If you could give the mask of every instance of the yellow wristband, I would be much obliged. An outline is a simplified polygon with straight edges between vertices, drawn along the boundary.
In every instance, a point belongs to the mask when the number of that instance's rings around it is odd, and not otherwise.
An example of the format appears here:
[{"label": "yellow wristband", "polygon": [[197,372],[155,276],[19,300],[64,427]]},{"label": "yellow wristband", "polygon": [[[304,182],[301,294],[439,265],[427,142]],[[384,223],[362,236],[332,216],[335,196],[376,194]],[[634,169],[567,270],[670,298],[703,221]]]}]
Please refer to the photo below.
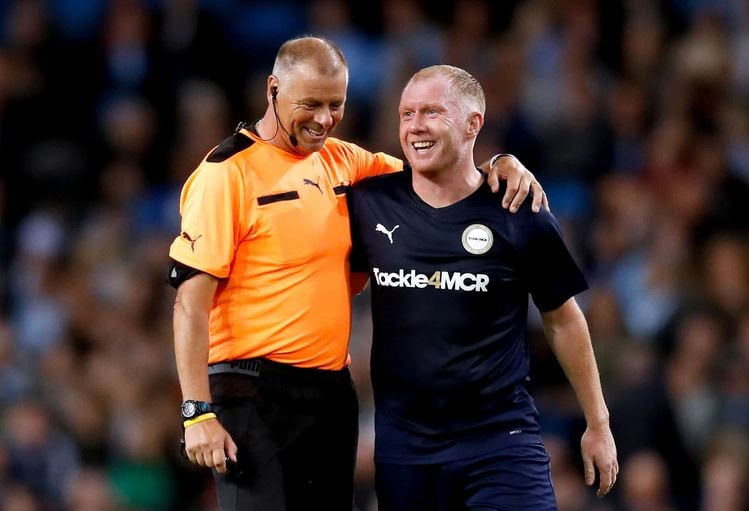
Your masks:
[{"label": "yellow wristband", "polygon": [[209,412],[199,416],[194,419],[187,420],[183,422],[183,427],[186,428],[195,424],[208,420],[218,418],[214,412]]}]

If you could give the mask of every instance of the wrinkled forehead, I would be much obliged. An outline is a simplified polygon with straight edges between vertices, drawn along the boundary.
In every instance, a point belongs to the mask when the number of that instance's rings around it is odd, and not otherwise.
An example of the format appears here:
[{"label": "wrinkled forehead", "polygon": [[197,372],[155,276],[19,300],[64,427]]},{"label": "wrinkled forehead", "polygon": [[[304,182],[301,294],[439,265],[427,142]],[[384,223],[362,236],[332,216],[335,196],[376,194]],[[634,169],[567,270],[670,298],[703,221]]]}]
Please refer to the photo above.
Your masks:
[{"label": "wrinkled forehead", "polygon": [[306,95],[316,92],[323,92],[327,95],[337,95],[345,97],[347,89],[348,77],[347,71],[343,68],[333,70],[320,68],[312,64],[302,63],[282,72],[278,77],[281,87],[291,93]]},{"label": "wrinkled forehead", "polygon": [[440,76],[426,78],[409,81],[402,91],[400,103],[400,107],[413,107],[422,104],[429,104],[442,103],[446,104],[451,101],[450,89],[451,89],[449,80]]},{"label": "wrinkled forehead", "polygon": [[316,82],[314,81],[333,83],[338,83],[343,82],[344,86],[348,83],[348,72],[346,67],[332,67],[320,65],[314,62],[301,61],[292,66],[282,67],[275,73],[281,82],[287,82],[288,84],[297,85],[307,82]]}]

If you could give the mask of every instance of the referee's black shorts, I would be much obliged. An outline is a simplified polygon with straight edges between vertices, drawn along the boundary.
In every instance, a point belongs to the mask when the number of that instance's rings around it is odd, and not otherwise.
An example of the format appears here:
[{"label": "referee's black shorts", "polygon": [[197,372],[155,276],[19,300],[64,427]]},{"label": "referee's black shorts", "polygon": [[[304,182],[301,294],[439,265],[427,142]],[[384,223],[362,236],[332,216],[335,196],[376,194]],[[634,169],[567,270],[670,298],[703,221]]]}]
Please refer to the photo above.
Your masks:
[{"label": "referee's black shorts", "polygon": [[220,421],[238,446],[237,465],[226,476],[214,472],[221,511],[299,511],[304,510],[351,511],[353,506],[353,482],[358,432],[358,405],[349,370],[334,371],[300,368],[257,358],[249,363],[243,361],[240,370],[227,364],[216,364],[208,369],[213,404]]}]

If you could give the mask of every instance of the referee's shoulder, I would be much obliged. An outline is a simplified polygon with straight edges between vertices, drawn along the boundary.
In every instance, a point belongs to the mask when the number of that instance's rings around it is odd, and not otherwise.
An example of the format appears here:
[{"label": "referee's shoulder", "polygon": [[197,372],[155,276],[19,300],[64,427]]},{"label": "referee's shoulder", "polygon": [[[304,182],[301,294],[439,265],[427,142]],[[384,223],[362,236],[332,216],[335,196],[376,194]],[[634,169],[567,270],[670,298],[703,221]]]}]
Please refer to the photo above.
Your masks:
[{"label": "referee's shoulder", "polygon": [[255,145],[255,142],[252,138],[238,130],[223,140],[206,155],[205,162],[210,163],[224,163],[238,156]]}]

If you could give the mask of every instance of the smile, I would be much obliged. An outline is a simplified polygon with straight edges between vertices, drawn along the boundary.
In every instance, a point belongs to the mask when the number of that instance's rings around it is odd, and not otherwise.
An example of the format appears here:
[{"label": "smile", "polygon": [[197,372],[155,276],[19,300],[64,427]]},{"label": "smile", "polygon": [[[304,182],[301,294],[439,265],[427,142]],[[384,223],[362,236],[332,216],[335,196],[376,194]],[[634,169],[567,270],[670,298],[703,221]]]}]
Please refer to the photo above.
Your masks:
[{"label": "smile", "polygon": [[326,131],[327,130],[314,130],[310,128],[306,127],[308,128],[305,128],[308,133],[314,137],[321,137],[325,135]]},{"label": "smile", "polygon": [[420,141],[416,142],[413,142],[412,145],[414,149],[418,152],[425,151],[429,149],[434,146],[436,142],[434,141]]}]

